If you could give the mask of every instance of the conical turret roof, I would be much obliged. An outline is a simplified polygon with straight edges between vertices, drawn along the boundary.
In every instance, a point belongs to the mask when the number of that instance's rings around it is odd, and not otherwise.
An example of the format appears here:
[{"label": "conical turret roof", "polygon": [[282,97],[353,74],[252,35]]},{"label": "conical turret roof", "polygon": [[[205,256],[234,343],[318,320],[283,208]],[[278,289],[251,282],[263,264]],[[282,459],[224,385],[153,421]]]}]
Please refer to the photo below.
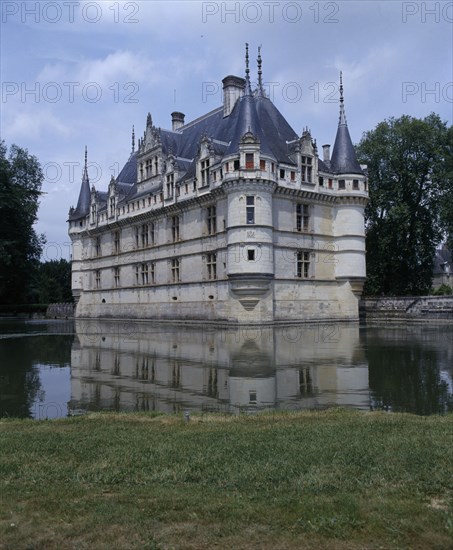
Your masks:
[{"label": "conical turret roof", "polygon": [[344,105],[342,78],[342,76],[340,72],[340,114],[339,123],[330,163],[330,167],[333,172],[339,174],[364,174],[357,159],[356,153],[350,136],[346,120]]}]

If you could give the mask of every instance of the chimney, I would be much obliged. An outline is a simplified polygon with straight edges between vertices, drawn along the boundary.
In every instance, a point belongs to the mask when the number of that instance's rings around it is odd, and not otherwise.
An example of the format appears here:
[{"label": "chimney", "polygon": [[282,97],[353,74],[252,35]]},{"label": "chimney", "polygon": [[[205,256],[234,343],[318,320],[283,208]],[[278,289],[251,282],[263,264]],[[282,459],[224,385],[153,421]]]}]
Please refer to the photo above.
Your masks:
[{"label": "chimney", "polygon": [[172,130],[175,131],[184,126],[184,121],[185,117],[184,113],[178,112],[177,113],[176,111],[171,113],[172,121]]},{"label": "chimney", "polygon": [[223,85],[223,95],[224,117],[229,116],[229,115],[233,109],[236,102],[243,94],[245,86],[245,79],[231,75],[230,75],[225,77],[222,81]]},{"label": "chimney", "polygon": [[322,146],[323,148],[323,161],[326,162],[330,162],[330,144],[326,144]]}]

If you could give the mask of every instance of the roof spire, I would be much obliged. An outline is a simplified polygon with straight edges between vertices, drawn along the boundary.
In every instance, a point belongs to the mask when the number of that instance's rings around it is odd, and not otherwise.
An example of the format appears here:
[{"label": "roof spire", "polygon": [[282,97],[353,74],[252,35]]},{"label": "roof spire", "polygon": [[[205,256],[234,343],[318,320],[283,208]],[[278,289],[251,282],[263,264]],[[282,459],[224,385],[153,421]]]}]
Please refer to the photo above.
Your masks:
[{"label": "roof spire", "polygon": [[342,73],[340,71],[340,113],[339,122],[332,154],[330,161],[330,168],[337,174],[363,174],[363,171],[357,159],[356,153],[350,136],[346,120],[344,105]]},{"label": "roof spire", "polygon": [[134,153],[135,149],[135,131],[134,126],[133,124],[132,131],[132,153]]},{"label": "roof spire", "polygon": [[70,213],[70,219],[80,219],[84,217],[89,213],[91,198],[91,193],[90,189],[88,173],[87,164],[87,146],[85,146],[84,165],[81,185],[77,204],[76,209]]},{"label": "roof spire", "polygon": [[245,57],[246,67],[245,71],[246,75],[246,82],[244,95],[248,96],[252,95],[251,94],[250,75],[249,62],[248,43],[246,43],[246,55]]},{"label": "roof spire", "polygon": [[84,166],[83,176],[82,177],[82,181],[89,181],[87,167],[87,146],[85,146]]},{"label": "roof spire", "polygon": [[344,103],[343,90],[342,75],[342,71],[340,71],[340,90],[339,88],[340,94],[340,110],[339,125],[347,125],[345,112]]},{"label": "roof spire", "polygon": [[258,49],[258,56],[257,60],[258,66],[258,84],[257,95],[261,97],[265,97],[265,92],[263,87],[262,78],[262,65],[261,50],[261,46],[259,46]]}]

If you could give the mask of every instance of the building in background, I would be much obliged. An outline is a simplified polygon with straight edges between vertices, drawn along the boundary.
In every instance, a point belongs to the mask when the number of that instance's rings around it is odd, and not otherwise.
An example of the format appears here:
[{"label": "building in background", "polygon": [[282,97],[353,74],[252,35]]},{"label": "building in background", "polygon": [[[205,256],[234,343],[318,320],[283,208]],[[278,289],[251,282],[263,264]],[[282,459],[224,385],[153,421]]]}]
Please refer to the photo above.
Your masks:
[{"label": "building in background", "polygon": [[69,213],[69,232],[72,242],[72,285],[78,317],[217,321],[249,324],[313,320],[358,320],[358,300],[365,280],[365,250],[364,211],[368,198],[366,173],[357,160],[346,122],[342,83],[340,74],[340,116],[332,155],[328,144],[323,146],[323,159],[319,157],[317,144],[307,127],[299,137],[264,92],[259,51],[257,87],[252,90],[247,47],[245,78],[230,76],[223,78],[223,105],[193,121],[186,123],[184,113],[172,112],[172,130],[157,129],[148,113],[144,134],[135,150],[135,136],[133,131],[131,155],[116,179],[112,177],[105,192],[90,188],[85,151],[85,167],[78,203]]}]

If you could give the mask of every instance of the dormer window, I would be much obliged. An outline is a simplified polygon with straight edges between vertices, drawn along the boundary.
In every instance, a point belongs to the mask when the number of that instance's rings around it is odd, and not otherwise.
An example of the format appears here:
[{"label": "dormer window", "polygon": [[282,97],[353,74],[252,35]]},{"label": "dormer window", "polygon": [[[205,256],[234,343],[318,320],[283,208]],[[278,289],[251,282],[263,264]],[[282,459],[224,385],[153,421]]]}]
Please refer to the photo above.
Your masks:
[{"label": "dormer window", "polygon": [[110,216],[113,216],[115,211],[116,200],[115,196],[111,196],[109,200]]},{"label": "dormer window", "polygon": [[93,203],[91,206],[91,222],[94,223],[95,223],[97,214],[97,207],[96,203]]},{"label": "dormer window", "polygon": [[149,160],[146,160],[145,168],[146,174],[146,178],[147,178],[151,177],[152,173],[152,163],[151,159],[147,159]]},{"label": "dormer window", "polygon": [[201,161],[201,186],[203,187],[209,185],[209,174],[210,158]]},{"label": "dormer window", "polygon": [[168,174],[166,178],[167,182],[167,197],[171,197],[173,196],[174,188],[174,174],[172,173],[170,174]]},{"label": "dormer window", "polygon": [[302,181],[305,182],[312,183],[312,157],[306,156],[302,156],[301,159],[301,173]]},{"label": "dormer window", "polygon": [[245,155],[245,159],[246,169],[249,170],[254,169],[254,157],[253,153],[246,153]]},{"label": "dormer window", "polygon": [[355,190],[359,190],[359,181],[358,179],[354,179],[353,182],[353,189]]},{"label": "dormer window", "polygon": [[239,160],[235,160],[234,163],[234,169],[235,171],[239,170],[240,166]]},{"label": "dormer window", "polygon": [[342,179],[338,181],[338,187],[340,190],[344,190],[346,187],[345,180]]}]

